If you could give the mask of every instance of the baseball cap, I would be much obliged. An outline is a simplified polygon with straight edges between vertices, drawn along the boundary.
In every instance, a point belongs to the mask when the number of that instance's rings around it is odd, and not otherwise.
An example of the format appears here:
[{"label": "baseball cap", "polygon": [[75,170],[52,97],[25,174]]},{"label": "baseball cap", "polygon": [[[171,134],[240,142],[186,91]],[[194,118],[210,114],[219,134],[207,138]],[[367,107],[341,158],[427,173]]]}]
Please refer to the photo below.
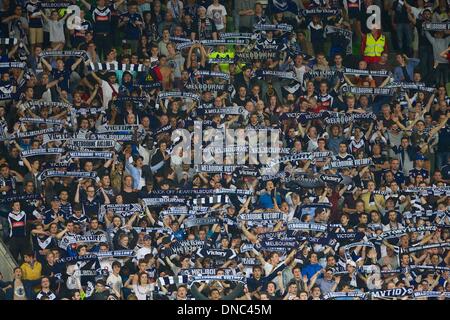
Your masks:
[{"label": "baseball cap", "polygon": [[149,235],[145,235],[143,238],[144,241],[151,240],[151,237]]}]

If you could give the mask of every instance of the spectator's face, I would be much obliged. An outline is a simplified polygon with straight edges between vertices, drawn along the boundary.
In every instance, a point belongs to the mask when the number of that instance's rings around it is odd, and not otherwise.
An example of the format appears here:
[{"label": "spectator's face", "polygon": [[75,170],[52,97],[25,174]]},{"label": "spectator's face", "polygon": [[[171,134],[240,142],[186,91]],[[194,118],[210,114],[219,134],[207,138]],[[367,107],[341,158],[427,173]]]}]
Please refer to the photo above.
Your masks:
[{"label": "spectator's face", "polygon": [[18,269],[15,269],[14,272],[14,278],[17,279],[21,279],[22,277],[22,271],[19,267]]},{"label": "spectator's face", "polygon": [[204,18],[206,14],[206,9],[203,7],[202,7],[198,9],[198,13],[199,17]]},{"label": "spectator's face", "polygon": [[297,290],[297,286],[296,284],[292,284],[290,285],[288,290],[290,294],[295,295],[296,295]]},{"label": "spectator's face", "polygon": [[336,261],[334,257],[332,256],[330,257],[328,257],[327,260],[327,266],[331,266],[331,267],[336,265]]},{"label": "spectator's face", "polygon": [[299,296],[300,299],[298,300],[308,300],[308,294],[305,292],[301,292]]},{"label": "spectator's face", "polygon": [[312,296],[318,298],[316,297],[320,297],[321,291],[319,287],[315,287],[312,291]]},{"label": "spectator's face", "polygon": [[397,217],[397,213],[392,211],[393,212],[389,212],[388,219],[389,217],[389,221],[394,222],[396,221]]},{"label": "spectator's face", "polygon": [[364,203],[362,202],[357,202],[356,206],[356,210],[359,212],[364,212]]},{"label": "spectator's face", "polygon": [[360,223],[363,224],[367,224],[368,221],[367,216],[368,215],[362,214],[364,215],[360,215],[359,220]]},{"label": "spectator's face", "polygon": [[15,202],[12,207],[13,211],[17,211],[16,212],[20,211],[20,204],[19,202]]},{"label": "spectator's face", "polygon": [[260,300],[269,300],[269,298],[267,294],[261,294],[260,296]]},{"label": "spectator's face", "polygon": [[132,177],[128,176],[125,178],[124,184],[125,182],[125,186],[130,187],[132,186]]},{"label": "spectator's face", "polygon": [[391,163],[391,169],[394,170],[398,170],[399,168],[399,161],[395,159],[396,160],[392,160]]},{"label": "spectator's face", "polygon": [[41,281],[41,285],[42,289],[48,290],[50,286],[50,283],[48,278],[43,278]]},{"label": "spectator's face", "polygon": [[186,288],[184,287],[180,287],[177,292],[177,296],[182,299],[186,298],[187,294]]}]

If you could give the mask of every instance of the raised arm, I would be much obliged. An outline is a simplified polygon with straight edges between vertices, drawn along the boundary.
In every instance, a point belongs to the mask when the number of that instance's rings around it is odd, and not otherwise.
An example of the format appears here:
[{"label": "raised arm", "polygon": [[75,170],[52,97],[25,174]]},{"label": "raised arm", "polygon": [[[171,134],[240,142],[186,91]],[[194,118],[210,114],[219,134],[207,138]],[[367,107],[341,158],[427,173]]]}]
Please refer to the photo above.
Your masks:
[{"label": "raised arm", "polygon": [[91,10],[91,6],[92,7],[90,3],[89,3],[85,0],[80,0],[83,5],[89,10]]},{"label": "raised arm", "polygon": [[52,71],[52,67],[45,58],[41,58],[41,61],[44,66],[50,71]]}]

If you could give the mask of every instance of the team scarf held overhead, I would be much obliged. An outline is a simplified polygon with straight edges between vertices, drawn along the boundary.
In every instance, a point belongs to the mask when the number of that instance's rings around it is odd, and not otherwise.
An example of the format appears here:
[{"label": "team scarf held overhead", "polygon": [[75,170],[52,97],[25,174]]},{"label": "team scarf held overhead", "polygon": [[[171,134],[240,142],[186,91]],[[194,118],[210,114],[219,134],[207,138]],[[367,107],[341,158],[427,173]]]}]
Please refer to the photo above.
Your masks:
[{"label": "team scarf held overhead", "polygon": [[46,144],[52,142],[58,141],[59,142],[71,139],[74,139],[74,135],[71,133],[48,133],[43,135],[43,142],[41,143]]},{"label": "team scarf held overhead", "polygon": [[26,62],[0,62],[0,69],[11,69],[15,68],[20,69],[25,69],[27,66]]},{"label": "team scarf held overhead", "polygon": [[37,130],[33,131],[18,132],[14,132],[10,137],[6,138],[12,140],[19,139],[25,139],[50,133],[60,132],[62,129],[62,127],[58,125],[55,126],[50,128]]},{"label": "team scarf held overhead", "polygon": [[235,55],[236,60],[242,62],[251,62],[256,60],[260,60],[275,59],[279,56],[279,52],[273,51],[266,51],[262,50],[264,51],[253,51],[237,52]]},{"label": "team scarf held overhead", "polygon": [[174,197],[149,197],[151,198],[146,198],[142,199],[144,202],[146,206],[155,206],[174,205],[185,205],[186,203],[186,199],[182,198]]},{"label": "team scarf held overhead", "polygon": [[47,169],[42,172],[38,177],[39,180],[46,180],[47,178],[60,177],[64,178],[65,177],[75,178],[86,179],[94,179],[94,181],[97,177],[97,173],[95,172],[74,171],[72,172],[68,171],[64,171],[52,170]]},{"label": "team scarf held overhead", "polygon": [[137,212],[142,213],[143,209],[141,205],[137,203],[128,203],[126,204],[107,204],[101,205],[100,210],[100,216],[104,216],[108,211],[112,211],[114,215],[119,215],[125,218],[125,217],[129,217],[133,215]]},{"label": "team scarf held overhead", "polygon": [[0,38],[0,45],[9,46],[14,45],[18,43],[18,39],[16,38]]},{"label": "team scarf held overhead", "polygon": [[62,1],[64,2],[40,2],[40,7],[44,9],[57,9],[66,8],[72,5],[72,3],[70,2],[66,2]]},{"label": "team scarf held overhead", "polygon": [[37,200],[41,200],[42,198],[43,197],[39,194],[24,194],[20,195],[16,195],[3,197],[3,195],[0,199],[0,203],[11,203],[15,201],[22,201]]},{"label": "team scarf held overhead", "polygon": [[[196,276],[211,275],[217,275],[218,270],[220,269],[214,268],[192,268],[188,269],[181,269],[179,273],[182,275]],[[228,268],[226,269],[221,269],[225,274],[226,275],[231,275],[233,274],[233,270]]]},{"label": "team scarf held overhead", "polygon": [[286,72],[282,71],[268,70],[260,70],[254,74],[256,78],[260,79],[263,77],[277,77],[277,78],[293,80],[299,81],[299,79],[297,79],[296,74],[292,71]]},{"label": "team scarf held overhead", "polygon": [[221,212],[225,211],[223,209],[211,210],[207,207],[193,207],[183,206],[180,206],[176,207],[170,207],[165,210],[163,210],[159,213],[162,215],[167,215],[178,216],[182,215],[191,216],[196,216],[209,214],[213,212]]},{"label": "team scarf held overhead", "polygon": [[33,111],[39,110],[44,107],[47,107],[51,109],[55,108],[59,108],[65,110],[67,110],[72,107],[72,104],[68,103],[60,102],[55,102],[41,101],[33,100],[27,102],[23,104],[24,109],[29,109]]},{"label": "team scarf held overhead", "polygon": [[201,240],[184,240],[182,241],[178,241],[175,243],[171,245],[169,253],[170,255],[174,255],[174,254],[179,256],[184,255],[191,255],[197,251],[205,246],[205,241]]},{"label": "team scarf held overhead", "polygon": [[66,250],[68,246],[76,243],[78,244],[82,243],[91,244],[98,244],[102,242],[107,242],[107,238],[106,235],[101,234],[103,235],[91,235],[87,236],[77,235],[65,235],[61,240],[59,244],[59,247],[65,250]]},{"label": "team scarf held overhead", "polygon": [[346,50],[346,54],[352,54],[352,42],[353,32],[350,30],[345,29],[330,25],[326,25],[324,30],[326,35],[330,35],[331,34],[340,36],[345,38],[348,42],[348,44]]},{"label": "team scarf held overhead", "polygon": [[235,195],[252,195],[254,191],[243,189],[231,189],[227,188],[215,189],[200,188],[196,189],[180,189],[158,190],[150,191],[149,196],[153,197],[154,196],[171,196],[186,197],[190,197],[194,196],[196,197],[204,195],[224,194]]},{"label": "team scarf held overhead", "polygon": [[172,234],[173,231],[169,228],[165,227],[133,227],[133,228],[137,233],[152,234],[158,233],[163,234]]},{"label": "team scarf held overhead", "polygon": [[293,221],[289,222],[288,222],[287,226],[288,230],[297,231],[307,231],[324,232],[328,230],[327,225],[314,223],[305,223]]},{"label": "team scarf held overhead", "polygon": [[329,81],[336,77],[341,77],[342,73],[340,71],[334,70],[311,70],[304,73],[304,79],[309,80],[317,78],[324,79],[328,80]]},{"label": "team scarf held overhead", "polygon": [[57,119],[53,119],[35,118],[31,118],[23,117],[25,118],[20,118],[19,121],[21,123],[28,123],[36,125],[44,124],[47,125],[57,125],[61,126],[64,125],[65,121],[66,120]]},{"label": "team scarf held overhead", "polygon": [[285,220],[287,219],[287,215],[282,212],[254,212],[252,213],[242,213],[238,215],[238,220],[242,221],[261,222],[274,221]]},{"label": "team scarf held overhead", "polygon": [[428,87],[424,84],[426,83],[416,82],[393,82],[389,84],[385,87],[394,88],[399,88],[403,90],[409,90],[420,91],[429,93],[433,93],[436,89],[433,87]]},{"label": "team scarf held overhead", "polygon": [[130,64],[108,63],[94,63],[92,62],[87,65],[89,71],[95,72],[100,71],[120,71],[139,72],[143,72],[149,70],[147,69],[149,68],[142,64]]},{"label": "team scarf held overhead", "polygon": [[387,77],[392,75],[391,71],[385,70],[365,70],[349,68],[344,68],[342,72],[343,74],[348,75],[363,76],[382,77]]},{"label": "team scarf held overhead", "polygon": [[99,258],[108,258],[112,257],[117,258],[121,258],[134,257],[135,255],[134,251],[132,250],[112,250],[114,251],[95,252],[94,254]]},{"label": "team scarf held overhead", "polygon": [[248,112],[244,107],[238,106],[228,106],[230,107],[214,108],[198,108],[191,113],[194,117],[198,116],[219,115],[242,115],[244,116],[248,114]]},{"label": "team scarf held overhead", "polygon": [[424,30],[427,31],[446,31],[450,30],[450,23],[448,20],[447,22],[443,22],[437,23],[439,22],[433,23],[425,23],[422,25]]},{"label": "team scarf held overhead", "polygon": [[323,167],[324,170],[334,169],[345,168],[351,168],[361,166],[367,166],[372,164],[372,158],[364,158],[362,159],[339,160],[332,160],[330,164]]},{"label": "team scarf held overhead", "polygon": [[293,30],[293,26],[289,24],[283,23],[279,24],[255,24],[253,27],[255,31],[275,31],[290,32]]},{"label": "team scarf held overhead", "polygon": [[81,159],[79,158],[86,159],[102,159],[109,160],[113,158],[113,152],[104,152],[84,151],[69,151],[68,154],[68,158],[72,159],[76,158]]},{"label": "team scarf held overhead", "polygon": [[54,57],[73,57],[71,56],[79,57],[83,57],[86,61],[88,57],[86,50],[46,50],[42,52],[41,52],[40,56],[41,58]]},{"label": "team scarf held overhead", "polygon": [[230,33],[220,33],[219,36],[220,39],[252,39],[254,38],[254,34],[252,33],[246,33],[232,32]]},{"label": "team scarf held overhead", "polygon": [[450,242],[443,242],[439,243],[434,243],[423,245],[419,245],[406,248],[399,248],[399,252],[402,253],[411,253],[428,249],[435,248],[446,248],[450,247]]},{"label": "team scarf held overhead", "polygon": [[397,88],[381,87],[366,87],[346,86],[342,86],[341,89],[341,93],[344,94],[349,93],[359,95],[371,95],[390,96],[394,96],[397,90]]},{"label": "team scarf held overhead", "polygon": [[66,150],[63,148],[41,148],[37,149],[34,149],[24,150],[21,152],[21,156],[25,158],[30,157],[38,156],[55,155],[60,155]]},{"label": "team scarf held overhead", "polygon": [[98,258],[96,254],[92,253],[93,254],[88,254],[80,256],[71,256],[58,259],[54,262],[57,264],[64,264],[68,263],[71,264],[82,261],[93,261],[98,260]]},{"label": "team scarf held overhead", "polygon": [[406,194],[420,194],[424,196],[428,195],[429,196],[433,195],[434,196],[441,196],[445,195],[446,196],[450,196],[450,186],[440,187],[436,187],[432,186],[434,187],[408,187],[404,190],[401,191],[405,193]]},{"label": "team scarf held overhead", "polygon": [[0,101],[11,100],[17,100],[19,98],[20,94],[16,93],[0,93]]},{"label": "team scarf held overhead", "polygon": [[300,9],[299,11],[299,15],[303,17],[307,17],[315,15],[318,15],[322,17],[331,16],[340,16],[340,10],[338,9],[318,8],[314,8],[310,9]]},{"label": "team scarf held overhead", "polygon": [[95,140],[75,139],[72,139],[68,140],[68,146],[71,147],[80,148],[97,149],[112,148],[116,147],[117,143],[116,141],[111,139],[105,140]]},{"label": "team scarf held overhead", "polygon": [[358,298],[363,300],[366,299],[367,295],[366,293],[357,291],[353,291],[349,292],[330,292],[324,295],[322,299],[327,300],[339,298]]},{"label": "team scarf held overhead", "polygon": [[216,92],[220,91],[224,91],[233,92],[234,88],[233,85],[224,84],[206,83],[189,83],[185,85],[186,89],[197,92],[206,91]]},{"label": "team scarf held overhead", "polygon": [[190,47],[197,43],[199,43],[203,45],[204,46],[214,46],[227,45],[225,46],[232,45],[240,45],[244,46],[249,44],[249,39],[245,38],[238,39],[234,39],[229,39],[208,40],[194,41],[186,41],[177,43],[176,48],[179,51]]},{"label": "team scarf held overhead", "polygon": [[231,174],[240,166],[236,165],[230,165],[210,164],[203,164],[199,165],[194,165],[194,171],[198,173],[198,172],[215,173],[220,173]]},{"label": "team scarf held overhead", "polygon": [[191,285],[196,282],[213,281],[226,281],[239,282],[245,284],[246,284],[246,277],[244,276],[230,275],[201,275],[199,276],[193,276],[191,277],[189,285]]},{"label": "team scarf held overhead", "polygon": [[201,98],[199,94],[189,92],[175,91],[166,91],[162,92],[157,93],[157,103],[162,100],[165,99],[173,98],[190,99],[195,101],[200,102]]},{"label": "team scarf held overhead", "polygon": [[197,70],[192,73],[192,75],[193,77],[198,78],[208,77],[216,79],[221,79],[229,81],[230,80],[230,76],[228,73],[218,72],[207,70]]},{"label": "team scarf held overhead", "polygon": [[185,228],[197,227],[198,226],[207,225],[220,224],[221,220],[220,219],[215,217],[195,218],[192,217],[185,220],[184,220],[183,224]]},{"label": "team scarf held overhead", "polygon": [[380,290],[370,291],[366,294],[370,295],[371,299],[378,298],[391,298],[400,297],[411,296],[413,293],[414,289],[411,287],[402,287],[400,288],[393,288],[395,289]]}]

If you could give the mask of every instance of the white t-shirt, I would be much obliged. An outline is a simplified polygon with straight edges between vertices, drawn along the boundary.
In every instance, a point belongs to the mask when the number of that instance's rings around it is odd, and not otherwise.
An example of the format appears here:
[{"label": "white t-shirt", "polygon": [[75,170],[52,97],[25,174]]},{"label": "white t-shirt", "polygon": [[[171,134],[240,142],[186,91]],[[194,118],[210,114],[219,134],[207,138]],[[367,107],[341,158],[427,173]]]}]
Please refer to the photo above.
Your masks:
[{"label": "white t-shirt", "polygon": [[114,289],[115,291],[120,292],[123,286],[122,279],[120,275],[115,276],[112,272],[108,277],[106,282],[108,286]]},{"label": "white t-shirt", "polygon": [[135,259],[132,260],[137,263],[139,260],[144,258],[146,256],[144,255],[151,254],[155,255],[157,254],[157,250],[155,248],[151,248],[141,247],[136,253]]},{"label": "white t-shirt", "polygon": [[147,300],[147,295],[150,294],[151,291],[154,291],[151,289],[154,289],[154,285],[148,284],[143,286],[135,284],[133,286],[133,291],[136,296],[138,299],[139,300]]},{"label": "white t-shirt", "polygon": [[226,18],[227,12],[224,6],[219,4],[220,5],[216,6],[212,3],[207,9],[207,17],[213,20],[217,29],[220,30],[224,28],[225,27],[224,22]]},{"label": "white t-shirt", "polygon": [[[102,84],[101,84],[103,96],[103,107],[106,108],[108,107],[108,104],[111,99],[112,101],[113,94],[113,90],[108,82],[104,80],[102,80]],[[119,92],[119,85],[116,83],[112,85],[117,93]]]},{"label": "white t-shirt", "polygon": [[65,42],[64,28],[65,20],[61,20],[57,21],[50,20],[48,21],[48,25],[50,36],[50,41],[53,42]]}]

